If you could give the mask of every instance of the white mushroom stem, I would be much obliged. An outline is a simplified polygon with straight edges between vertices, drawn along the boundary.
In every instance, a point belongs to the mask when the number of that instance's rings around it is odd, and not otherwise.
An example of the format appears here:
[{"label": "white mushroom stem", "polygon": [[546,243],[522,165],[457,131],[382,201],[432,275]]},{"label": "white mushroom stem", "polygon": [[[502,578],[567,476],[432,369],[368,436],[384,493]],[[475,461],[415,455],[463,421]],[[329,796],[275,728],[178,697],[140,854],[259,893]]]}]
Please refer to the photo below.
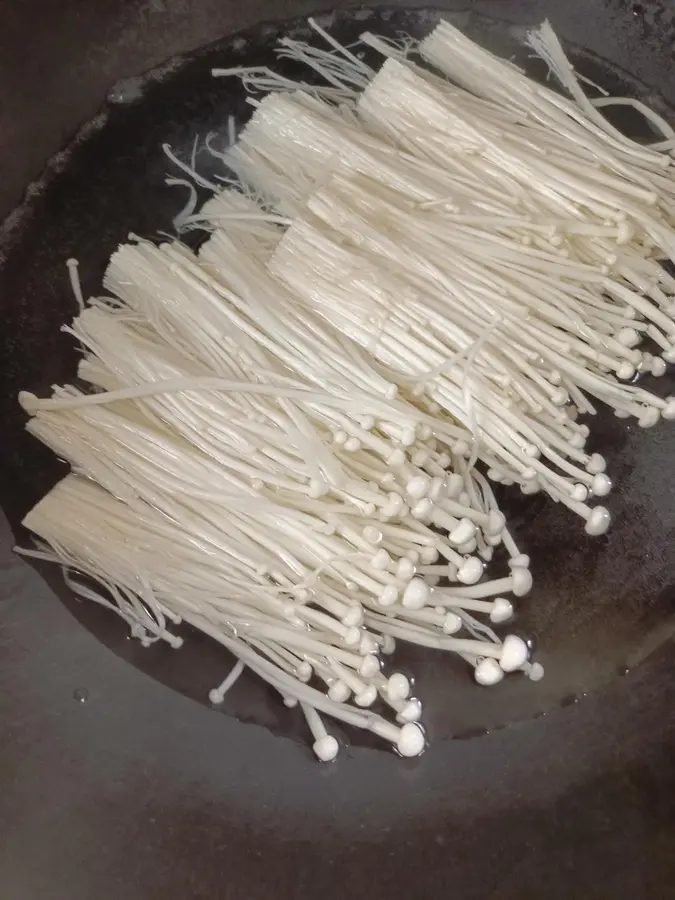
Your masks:
[{"label": "white mushroom stem", "polygon": [[466,599],[476,600],[485,597],[494,596],[511,592],[516,596],[523,596],[528,593],[532,586],[533,580],[528,568],[521,566],[512,566],[511,576],[466,586],[458,586],[450,588],[431,588],[420,578],[413,579],[406,588],[402,603],[412,609],[418,609],[428,605],[436,606],[459,605],[459,601]]},{"label": "white mushroom stem", "polygon": [[497,597],[492,601],[472,600],[468,598],[457,598],[446,594],[442,604],[446,608],[455,608],[488,614],[491,623],[500,624],[510,620],[514,614],[513,604],[508,599],[501,597]]},{"label": "white mushroom stem", "polygon": [[370,730],[391,743],[402,757],[415,757],[420,755],[423,751],[426,743],[424,733],[418,724],[408,723],[399,728],[382,719],[370,723]]},{"label": "white mushroom stem", "polygon": [[229,674],[217,688],[213,689],[209,692],[209,699],[212,704],[217,705],[223,702],[225,695],[239,678],[245,667],[243,660],[238,660],[233,667]]},{"label": "white mushroom stem", "polygon": [[332,736],[328,734],[322,721],[316,709],[301,701],[301,707],[305,716],[308,725],[314,739],[313,749],[318,759],[323,762],[332,761],[338,756],[339,746],[337,740]]},{"label": "white mushroom stem", "polygon": [[477,683],[483,686],[491,686],[500,682],[504,676],[504,671],[495,658],[485,658],[477,662],[474,671],[474,677]]},{"label": "white mushroom stem", "polygon": [[538,662],[526,662],[521,668],[527,677],[532,681],[536,682],[541,680],[544,675],[544,668],[542,664]]}]

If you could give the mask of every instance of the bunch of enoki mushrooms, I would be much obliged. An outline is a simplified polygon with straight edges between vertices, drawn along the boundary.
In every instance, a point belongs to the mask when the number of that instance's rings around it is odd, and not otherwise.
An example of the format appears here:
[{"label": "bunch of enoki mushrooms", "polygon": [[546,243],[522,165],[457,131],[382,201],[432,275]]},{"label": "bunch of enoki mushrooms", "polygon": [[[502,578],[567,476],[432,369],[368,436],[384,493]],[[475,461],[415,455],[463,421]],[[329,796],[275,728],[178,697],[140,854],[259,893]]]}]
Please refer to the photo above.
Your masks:
[{"label": "bunch of enoki mushrooms", "polygon": [[[240,76],[252,91],[253,117],[237,139],[221,153],[224,183],[197,212],[194,196],[179,225],[210,232],[197,253],[178,240],[157,244],[134,237],[113,255],[104,280],[108,296],[83,299],[75,261],[68,262],[80,313],[66,331],[83,349],[77,385],[57,386],[49,399],[21,393],[29,431],[71,464],[71,472],[24,518],[37,543],[26,554],[59,563],[74,593],[113,609],[143,643],[183,643],[176,630],[184,621],[228,648],[237,663],[209,698],[219,704],[245,667],[268,682],[288,706],[302,707],[318,758],[330,761],[339,751],[327,719],[372,731],[405,757],[420,754],[426,741],[410,679],[393,668],[390,657],[398,640],[459,655],[485,687],[514,671],[536,681],[544,674],[522,638],[499,628],[513,616],[513,601],[532,588],[528,557],[520,550],[494,495],[495,482],[529,494],[542,491],[577,515],[590,536],[606,532],[610,513],[596,502],[612,489],[602,456],[585,449],[598,403],[646,428],[675,416],[675,397],[661,398],[637,384],[640,373],[661,376],[675,357],[675,280],[664,263],[675,258],[674,132],[661,117],[636,100],[587,95],[548,23],[528,34],[527,43],[548,65],[561,91],[531,81],[518,67],[482,49],[445,21],[423,40],[393,43],[366,33],[361,39],[383,62],[377,71],[314,24],[327,50],[286,38],[278,55],[309,65],[313,83],[295,83],[267,69],[219,70],[214,75]],[[603,110],[617,104],[634,106],[655,132],[652,145],[639,145],[612,126]]]}]

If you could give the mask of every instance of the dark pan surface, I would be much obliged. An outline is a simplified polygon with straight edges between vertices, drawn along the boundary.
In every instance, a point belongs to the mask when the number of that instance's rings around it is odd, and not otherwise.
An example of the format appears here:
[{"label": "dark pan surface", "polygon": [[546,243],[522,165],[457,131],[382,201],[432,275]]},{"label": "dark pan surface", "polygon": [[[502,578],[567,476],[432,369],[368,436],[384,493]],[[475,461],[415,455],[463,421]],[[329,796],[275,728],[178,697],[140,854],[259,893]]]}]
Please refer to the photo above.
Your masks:
[{"label": "dark pan surface", "polygon": [[[229,660],[208,642],[190,634],[184,650],[142,650],[102,611],[70,600],[53,572],[48,579],[65,608],[28,567],[2,556],[0,686],[0,715],[8,721],[9,742],[0,759],[10,781],[0,800],[0,881],[16,885],[16,897],[164,896],[303,897],[312,893],[381,897],[401,889],[434,898],[454,889],[458,897],[670,897],[675,893],[675,866],[667,849],[673,843],[673,658],[670,639],[675,625],[673,435],[666,425],[646,433],[601,416],[596,448],[607,454],[619,488],[610,502],[616,521],[609,538],[591,541],[565,512],[539,500],[508,499],[524,548],[533,556],[536,590],[521,611],[518,627],[535,638],[548,675],[539,686],[514,678],[491,692],[479,689],[447,658],[409,653],[401,661],[417,673],[432,744],[424,758],[409,763],[355,742],[333,766],[317,766],[303,743],[302,724],[251,678],[236,685],[221,716],[202,705],[208,689],[221,679]],[[40,391],[73,375],[76,355],[58,327],[74,313],[63,262],[77,255],[86,289],[96,292],[107,257],[130,230],[148,237],[168,228],[184,197],[163,184],[171,169],[160,147],[165,140],[186,160],[195,135],[224,128],[227,116],[246,117],[245,97],[235,82],[212,81],[211,65],[269,63],[277,36],[308,31],[299,20],[254,28],[143,78],[118,80],[103,111],[32,189],[1,241],[0,294],[3,312],[0,360],[0,418],[5,425],[0,452],[0,501],[13,529],[27,509],[63,472],[50,455],[24,434],[14,397],[21,386]],[[574,50],[580,69],[613,91],[629,93],[665,108],[675,92],[655,76],[666,61],[651,8],[606,9],[601,20],[618,38],[611,47],[560,25],[576,45],[602,51]],[[352,41],[360,31],[426,33],[437,18],[434,12],[384,9],[337,15],[320,20],[339,40]],[[509,4],[474,4],[492,15],[459,12],[454,21],[503,55],[517,52],[521,21],[536,22],[547,5],[532,4],[515,28],[494,16]],[[652,40],[655,63],[651,76],[617,36],[631,33]],[[673,391],[670,375],[658,388]],[[28,848],[36,863],[29,875]]]}]

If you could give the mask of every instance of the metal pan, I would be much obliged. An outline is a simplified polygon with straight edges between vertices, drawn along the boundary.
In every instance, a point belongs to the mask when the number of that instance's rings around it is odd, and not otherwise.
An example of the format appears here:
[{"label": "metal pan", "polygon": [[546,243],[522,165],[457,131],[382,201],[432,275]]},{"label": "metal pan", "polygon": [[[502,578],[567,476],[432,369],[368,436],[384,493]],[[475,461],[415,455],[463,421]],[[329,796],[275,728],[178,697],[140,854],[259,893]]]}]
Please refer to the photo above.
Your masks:
[{"label": "metal pan", "polygon": [[[538,686],[514,678],[493,691],[480,690],[453,661],[410,651],[401,661],[417,673],[432,744],[421,760],[405,761],[347,734],[348,747],[335,765],[316,765],[307,749],[301,720],[278,705],[254,679],[241,680],[220,715],[203,702],[228,665],[227,656],[193,634],[181,651],[137,647],[103,611],[72,601],[55,573],[36,572],[9,554],[22,515],[64,470],[25,433],[15,398],[20,387],[41,390],[73,375],[77,355],[58,327],[74,313],[63,261],[77,255],[86,289],[97,292],[106,258],[130,230],[150,237],[169,227],[184,198],[163,184],[171,169],[161,143],[188,159],[195,135],[224,128],[229,114],[243,123],[248,109],[238,84],[210,79],[211,65],[270,63],[278,36],[307,34],[303,3],[254,3],[239,11],[204,1],[187,5],[158,1],[65,6],[57,17],[46,2],[40,20],[15,10],[4,37],[2,92],[16,139],[0,145],[6,206],[39,162],[107,90],[107,104],[32,185],[0,236],[0,421],[0,502],[7,517],[0,558],[0,719],[5,725],[0,750],[0,880],[10,898],[88,900],[92,897],[165,898],[384,897],[410,892],[423,898],[666,898],[675,895],[673,718],[675,525],[673,436],[666,425],[645,433],[600,415],[597,440],[621,486],[611,501],[616,523],[608,538],[592,541],[553,504],[506,500],[533,561],[537,590],[521,608],[518,627],[535,638],[548,675]],[[550,15],[582,72],[613,91],[639,96],[674,118],[675,84],[669,51],[675,20],[670,4],[476,2],[444,5],[468,33],[505,55],[518,54],[522,27]],[[364,30],[426,34],[439,12],[407,7],[343,10],[320,20],[340,40],[349,42]],[[137,76],[172,51],[190,51],[144,77]],[[191,52],[221,34],[229,35],[207,49]],[[237,30],[263,17],[273,23]]]}]

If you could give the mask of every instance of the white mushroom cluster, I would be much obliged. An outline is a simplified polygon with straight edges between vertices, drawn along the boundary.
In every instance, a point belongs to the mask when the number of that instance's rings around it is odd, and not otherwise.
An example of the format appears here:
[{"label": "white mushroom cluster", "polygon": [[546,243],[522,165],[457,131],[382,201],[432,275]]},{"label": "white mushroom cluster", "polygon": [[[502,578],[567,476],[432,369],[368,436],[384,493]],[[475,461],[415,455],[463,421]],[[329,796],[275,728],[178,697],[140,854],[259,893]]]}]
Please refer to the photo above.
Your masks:
[{"label": "white mushroom cluster", "polygon": [[[485,687],[516,671],[536,681],[544,674],[522,637],[493,630],[512,619],[514,601],[531,590],[530,560],[517,544],[491,486],[497,482],[529,494],[541,491],[579,515],[589,536],[606,532],[611,516],[597,501],[612,490],[604,458],[586,447],[597,402],[647,427],[675,416],[675,397],[661,398],[635,382],[641,372],[660,377],[675,358],[675,282],[662,263],[675,257],[675,189],[670,154],[675,136],[667,123],[635,101],[587,98],[548,24],[529,35],[530,46],[547,61],[567,94],[537,85],[511,64],[480,48],[445,22],[422,42],[403,48],[366,34],[362,41],[385,56],[377,72],[318,28],[330,50],[286,40],[279,54],[310,65],[326,84],[297,84],[266,70],[225,70],[266,91],[245,130],[220,157],[235,182],[179,221],[211,232],[197,253],[178,241],[156,244],[133,237],[113,255],[104,280],[109,296],[83,300],[74,263],[68,265],[81,313],[66,330],[83,348],[78,384],[55,387],[49,399],[21,393],[29,431],[71,464],[72,471],[24,518],[40,543],[25,553],[59,563],[76,594],[112,608],[146,645],[161,640],[180,647],[176,628],[184,621],[228,648],[238,663],[209,697],[217,705],[247,667],[304,712],[316,755],[325,762],[339,753],[324,717],[373,732],[406,757],[423,751],[422,704],[390,659],[398,640],[459,654]],[[613,102],[632,103],[664,137],[651,147],[639,146],[611,127],[600,109]]]}]

